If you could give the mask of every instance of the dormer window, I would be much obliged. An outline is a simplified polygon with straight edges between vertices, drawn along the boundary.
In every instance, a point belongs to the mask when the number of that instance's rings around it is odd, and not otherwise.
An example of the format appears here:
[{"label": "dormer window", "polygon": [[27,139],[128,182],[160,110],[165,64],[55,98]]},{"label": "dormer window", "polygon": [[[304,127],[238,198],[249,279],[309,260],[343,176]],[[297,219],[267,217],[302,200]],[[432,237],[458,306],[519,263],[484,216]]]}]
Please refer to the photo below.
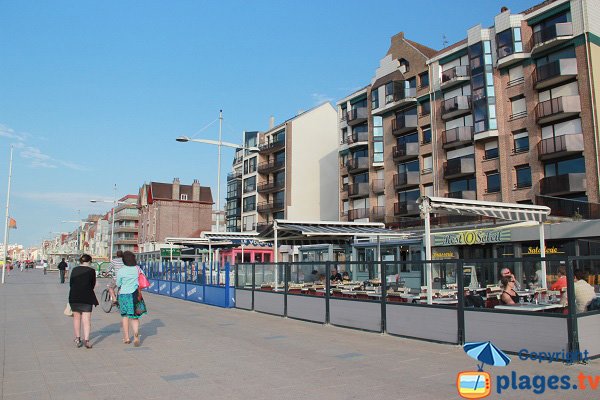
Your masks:
[{"label": "dormer window", "polygon": [[188,195],[186,194],[181,194],[180,196],[180,200],[185,201],[189,200],[188,199]]},{"label": "dormer window", "polygon": [[400,67],[399,68],[400,72],[405,73],[409,71],[409,61],[403,58],[398,59]]}]

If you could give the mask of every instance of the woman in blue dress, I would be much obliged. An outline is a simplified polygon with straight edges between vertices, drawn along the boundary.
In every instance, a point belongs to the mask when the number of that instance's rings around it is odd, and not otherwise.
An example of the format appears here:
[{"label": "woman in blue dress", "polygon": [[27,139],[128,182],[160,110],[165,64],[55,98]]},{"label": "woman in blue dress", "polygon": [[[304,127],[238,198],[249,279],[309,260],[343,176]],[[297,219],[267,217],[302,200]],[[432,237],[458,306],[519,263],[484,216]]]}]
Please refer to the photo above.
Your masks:
[{"label": "woman in blue dress", "polygon": [[137,265],[135,255],[129,251],[124,251],[122,259],[125,266],[120,269],[117,274],[116,284],[120,289],[118,300],[122,318],[123,336],[123,343],[127,344],[131,343],[129,325],[130,321],[133,330],[134,338],[134,346],[140,346],[139,323],[139,318],[147,312],[146,307],[141,292],[138,287],[138,276],[141,270]]}]

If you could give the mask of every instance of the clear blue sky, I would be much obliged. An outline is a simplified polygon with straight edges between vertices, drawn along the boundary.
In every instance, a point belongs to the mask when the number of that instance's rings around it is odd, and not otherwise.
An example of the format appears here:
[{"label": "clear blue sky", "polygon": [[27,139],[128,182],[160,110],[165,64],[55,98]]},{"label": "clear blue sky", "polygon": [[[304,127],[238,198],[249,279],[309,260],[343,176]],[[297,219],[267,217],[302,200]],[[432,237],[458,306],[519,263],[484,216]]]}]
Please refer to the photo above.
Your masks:
[{"label": "clear blue sky", "polygon": [[[393,35],[404,30],[406,37],[439,50],[444,34],[450,43],[463,39],[468,28],[479,23],[488,27],[504,4],[516,13],[538,2],[534,1],[377,1],[219,1],[39,1],[4,0],[0,4],[0,219],[3,232],[8,170],[9,144],[15,144],[11,212],[19,227],[11,232],[10,242],[32,246],[60,231],[73,230],[76,224],[64,224],[59,221],[77,219],[77,209],[83,215],[106,212],[111,205],[88,203],[93,198],[111,199],[115,183],[118,197],[136,192],[147,180],[169,182],[176,176],[186,185],[196,178],[216,191],[216,147],[174,141],[180,135],[217,139],[218,123],[200,130],[218,118],[219,108],[224,110],[223,140],[239,143],[242,130],[265,130],[272,114],[278,123],[325,100],[336,101],[369,82]],[[230,169],[233,150],[223,150],[222,176]],[[226,182],[222,177],[222,198]]]}]

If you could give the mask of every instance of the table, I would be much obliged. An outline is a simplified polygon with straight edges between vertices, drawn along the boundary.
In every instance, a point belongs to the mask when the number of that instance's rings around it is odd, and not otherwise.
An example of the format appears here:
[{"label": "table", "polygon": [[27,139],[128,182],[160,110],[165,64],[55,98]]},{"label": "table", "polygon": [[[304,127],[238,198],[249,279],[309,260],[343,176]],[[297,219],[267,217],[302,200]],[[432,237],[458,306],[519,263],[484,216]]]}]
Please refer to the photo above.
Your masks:
[{"label": "table", "polygon": [[561,309],[565,307],[565,305],[558,303],[542,303],[538,304],[532,303],[515,303],[517,304],[503,305],[499,305],[495,306],[495,309],[503,310],[524,311],[528,311],[535,312],[548,310],[553,309]]},{"label": "table", "polygon": [[[433,298],[431,304],[442,305],[455,305],[459,304],[457,299],[449,298]],[[427,300],[421,300],[420,303],[423,304],[427,304]]]}]

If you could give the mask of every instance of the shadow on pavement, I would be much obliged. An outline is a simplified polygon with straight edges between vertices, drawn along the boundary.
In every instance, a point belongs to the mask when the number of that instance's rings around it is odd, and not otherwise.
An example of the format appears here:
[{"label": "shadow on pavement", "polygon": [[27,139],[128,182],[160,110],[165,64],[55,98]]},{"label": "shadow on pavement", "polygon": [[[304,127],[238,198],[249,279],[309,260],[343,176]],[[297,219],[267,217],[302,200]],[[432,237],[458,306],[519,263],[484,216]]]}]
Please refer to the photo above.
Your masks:
[{"label": "shadow on pavement", "polygon": [[110,336],[114,334],[119,334],[121,325],[120,323],[116,323],[105,326],[99,330],[92,333],[90,338],[94,340],[93,345],[96,345],[100,343],[105,339]]},{"label": "shadow on pavement", "polygon": [[163,327],[166,325],[159,319],[154,319],[146,323],[143,322],[143,319],[141,319],[140,330],[141,336],[141,340],[143,343],[143,338],[153,336],[158,334],[158,328]]}]

